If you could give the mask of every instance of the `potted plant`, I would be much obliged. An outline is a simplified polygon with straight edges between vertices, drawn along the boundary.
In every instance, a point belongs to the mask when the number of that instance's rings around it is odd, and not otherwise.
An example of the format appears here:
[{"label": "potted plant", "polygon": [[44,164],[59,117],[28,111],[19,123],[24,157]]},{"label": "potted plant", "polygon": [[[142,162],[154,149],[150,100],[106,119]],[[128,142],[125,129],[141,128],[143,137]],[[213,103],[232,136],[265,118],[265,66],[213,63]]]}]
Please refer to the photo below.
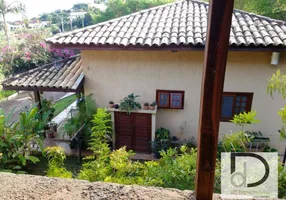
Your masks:
[{"label": "potted plant", "polygon": [[149,102],[148,104],[147,102],[143,104],[143,108],[144,110],[148,110],[149,108]]},{"label": "potted plant", "polygon": [[149,109],[151,110],[155,110],[156,106],[156,102],[155,101],[149,105]]},{"label": "potted plant", "polygon": [[130,114],[132,110],[142,109],[140,108],[142,108],[141,104],[136,101],[136,98],[140,96],[136,95],[133,95],[135,94],[133,93],[131,94],[126,97],[120,102],[119,109],[122,111],[126,111],[127,114]]},{"label": "potted plant", "polygon": [[113,101],[109,101],[109,108],[114,108],[114,102]]},{"label": "potted plant", "polygon": [[117,104],[115,104],[114,107],[115,109],[119,109],[119,105]]}]

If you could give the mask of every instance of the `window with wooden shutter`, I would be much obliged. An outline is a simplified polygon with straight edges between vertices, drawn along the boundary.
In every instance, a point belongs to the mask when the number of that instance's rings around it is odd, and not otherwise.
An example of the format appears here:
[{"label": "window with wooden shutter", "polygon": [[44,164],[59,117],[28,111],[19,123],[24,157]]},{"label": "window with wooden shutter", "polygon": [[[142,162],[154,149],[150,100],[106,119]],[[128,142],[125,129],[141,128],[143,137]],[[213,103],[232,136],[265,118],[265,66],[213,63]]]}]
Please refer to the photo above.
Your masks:
[{"label": "window with wooden shutter", "polygon": [[184,91],[168,90],[157,90],[156,93],[156,99],[158,108],[179,109],[183,109],[184,107]]},{"label": "window with wooden shutter", "polygon": [[225,92],[224,91],[222,100],[221,117],[221,121],[228,121],[232,119],[233,119],[234,115],[237,114],[244,112],[248,112],[251,111],[252,100],[253,98],[253,93],[249,93],[233,92]]}]

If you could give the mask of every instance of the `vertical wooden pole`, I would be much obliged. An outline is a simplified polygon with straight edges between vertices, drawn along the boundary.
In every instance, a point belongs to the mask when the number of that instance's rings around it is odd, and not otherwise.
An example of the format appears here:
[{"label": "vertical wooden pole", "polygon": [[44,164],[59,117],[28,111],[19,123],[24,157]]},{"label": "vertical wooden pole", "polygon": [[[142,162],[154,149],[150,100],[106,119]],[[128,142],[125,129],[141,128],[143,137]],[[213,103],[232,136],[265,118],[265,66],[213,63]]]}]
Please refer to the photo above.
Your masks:
[{"label": "vertical wooden pole", "polygon": [[40,91],[34,91],[35,103],[36,101],[39,111],[42,109],[41,100]]},{"label": "vertical wooden pole", "polygon": [[230,31],[234,0],[210,0],[208,22],[208,27],[204,61],[204,69],[203,73],[201,97],[200,118],[198,134],[197,172],[196,179],[196,200],[210,200],[213,198],[214,178],[218,139],[218,135],[220,119],[222,94],[223,90],[226,65],[229,42]]}]

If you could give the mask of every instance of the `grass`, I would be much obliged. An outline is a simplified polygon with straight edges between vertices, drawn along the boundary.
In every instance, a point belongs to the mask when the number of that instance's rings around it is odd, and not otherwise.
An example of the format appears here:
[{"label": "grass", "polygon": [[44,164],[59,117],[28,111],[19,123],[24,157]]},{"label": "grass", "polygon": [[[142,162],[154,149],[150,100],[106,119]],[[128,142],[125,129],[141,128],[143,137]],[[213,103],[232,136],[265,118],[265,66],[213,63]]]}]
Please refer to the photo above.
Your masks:
[{"label": "grass", "polygon": [[16,93],[16,91],[12,90],[0,90],[0,100],[1,100],[11,95]]},{"label": "grass", "polygon": [[56,102],[52,107],[56,109],[55,110],[54,116],[56,116],[60,113],[66,108],[73,103],[76,99],[76,95],[72,95],[70,96],[69,96]]}]

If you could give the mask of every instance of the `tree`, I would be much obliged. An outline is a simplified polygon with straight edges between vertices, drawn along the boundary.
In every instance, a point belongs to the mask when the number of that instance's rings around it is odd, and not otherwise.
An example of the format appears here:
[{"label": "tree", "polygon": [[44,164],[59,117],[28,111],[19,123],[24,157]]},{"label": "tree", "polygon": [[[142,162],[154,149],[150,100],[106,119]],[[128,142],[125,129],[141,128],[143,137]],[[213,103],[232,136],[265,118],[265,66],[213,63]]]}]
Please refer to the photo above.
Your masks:
[{"label": "tree", "polygon": [[[286,19],[286,0],[236,0],[235,3],[234,7],[237,9],[244,10],[248,12],[252,12],[257,14],[273,18],[285,21]],[[207,2],[210,0],[203,0]]]},{"label": "tree", "polygon": [[286,0],[249,0],[245,3],[244,7],[246,11],[253,12],[262,15],[267,16],[273,18],[279,19],[285,21],[286,19]]},{"label": "tree", "polygon": [[[285,74],[281,74],[280,70],[277,70],[277,72],[271,76],[268,80],[267,92],[273,97],[273,94],[276,92],[282,95],[282,98],[285,99],[286,97],[286,76]],[[283,124],[283,125],[280,131],[280,134],[282,138],[286,138],[286,132],[284,126],[286,123],[286,106],[283,107],[285,108],[281,108],[281,109],[278,113],[278,114],[280,117]]]},{"label": "tree", "polygon": [[47,13],[44,13],[40,15],[39,19],[42,21],[50,21],[51,19],[51,15]]},{"label": "tree", "polygon": [[72,8],[72,10],[78,10],[87,11],[88,9],[88,4],[82,3],[76,3],[78,4],[74,4]]},{"label": "tree", "polygon": [[176,1],[174,0],[109,0],[107,3],[107,7],[105,11],[101,12],[100,11],[97,17],[95,22],[97,23],[105,21],[119,17],[133,13],[141,10],[146,9],[160,5]]},{"label": "tree", "polygon": [[10,40],[8,32],[6,18],[6,14],[13,14],[22,13],[26,11],[25,5],[22,3],[18,1],[14,1],[11,3],[9,3],[5,0],[0,0],[0,15],[1,15],[3,19],[3,22],[4,32],[9,46],[10,44]]}]

